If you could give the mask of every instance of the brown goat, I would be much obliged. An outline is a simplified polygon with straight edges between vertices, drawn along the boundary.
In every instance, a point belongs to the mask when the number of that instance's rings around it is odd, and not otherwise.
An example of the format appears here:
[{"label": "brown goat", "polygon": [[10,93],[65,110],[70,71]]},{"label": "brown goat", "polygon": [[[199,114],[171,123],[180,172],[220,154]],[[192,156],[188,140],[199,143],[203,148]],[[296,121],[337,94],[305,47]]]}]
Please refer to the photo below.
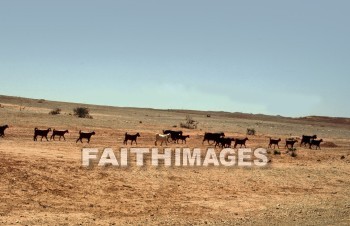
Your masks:
[{"label": "brown goat", "polygon": [[137,137],[140,137],[140,134],[138,133],[134,135],[131,135],[127,133],[125,133],[125,138],[123,144],[126,145],[127,145],[127,141],[130,140],[131,140],[131,145],[132,145],[134,141],[135,141],[135,142],[137,146]]},{"label": "brown goat", "polygon": [[55,140],[55,136],[59,136],[59,140],[60,142],[62,136],[64,139],[65,140],[66,140],[64,135],[67,133],[69,133],[69,131],[67,130],[62,131],[56,130],[54,128],[52,136],[50,138],[51,141],[52,139]]},{"label": "brown goat", "polygon": [[268,147],[271,148],[272,148],[272,146],[273,144],[275,149],[276,144],[279,149],[279,142],[281,141],[280,137],[279,139],[271,139],[270,137],[270,141]]},{"label": "brown goat", "polygon": [[298,142],[298,140],[294,139],[287,139],[286,138],[285,143],[286,141],[285,148],[289,148],[290,145],[290,148],[294,148],[294,144]]}]

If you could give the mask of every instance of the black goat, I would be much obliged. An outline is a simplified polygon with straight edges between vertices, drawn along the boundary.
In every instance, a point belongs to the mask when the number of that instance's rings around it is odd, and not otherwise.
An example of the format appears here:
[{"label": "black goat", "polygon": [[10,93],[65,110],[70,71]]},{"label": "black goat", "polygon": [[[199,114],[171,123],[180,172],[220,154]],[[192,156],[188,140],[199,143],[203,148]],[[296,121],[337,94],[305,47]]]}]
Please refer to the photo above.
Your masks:
[{"label": "black goat", "polygon": [[304,135],[302,135],[302,139],[300,145],[301,147],[303,143],[305,147],[308,143],[310,145],[311,140],[317,139],[317,135],[310,136]]},{"label": "black goat", "polygon": [[289,148],[289,146],[292,148],[294,148],[294,144],[298,142],[298,140],[294,139],[286,139],[285,143],[286,141],[285,148]]},{"label": "black goat", "polygon": [[236,148],[238,144],[239,144],[241,148],[244,144],[244,147],[246,147],[246,141],[249,140],[247,137],[243,139],[235,139],[235,143],[234,148]]},{"label": "black goat", "polygon": [[223,148],[230,148],[232,143],[232,141],[236,140],[234,138],[224,137],[220,137],[219,139],[215,141],[215,147],[217,146],[221,147],[220,146]]},{"label": "black goat", "polygon": [[272,146],[273,144],[275,149],[276,144],[279,149],[279,142],[281,141],[280,137],[279,139],[271,139],[270,137],[270,141],[268,147],[271,148],[272,148]]},{"label": "black goat", "polygon": [[137,137],[140,137],[140,134],[138,133],[134,135],[131,135],[127,133],[125,133],[125,138],[123,144],[126,145],[127,145],[127,141],[130,140],[131,140],[131,145],[132,145],[134,141],[135,141],[135,142],[137,146]]},{"label": "black goat", "polygon": [[87,133],[79,131],[79,137],[76,142],[77,143],[80,139],[81,143],[83,143],[82,139],[87,139],[89,144],[92,135],[95,135],[95,132],[94,131],[92,132]]},{"label": "black goat", "polygon": [[178,139],[178,137],[183,135],[183,131],[179,131],[167,130],[163,130],[163,134],[170,134],[170,139],[171,137],[172,141],[176,142]]},{"label": "black goat", "polygon": [[323,139],[318,140],[312,139],[310,142],[309,147],[311,150],[312,146],[316,146],[316,151],[318,147],[321,151],[320,144],[322,141],[323,143]]},{"label": "black goat", "polygon": [[179,135],[177,138],[176,142],[177,140],[177,144],[179,140],[182,140],[182,145],[185,140],[185,145],[186,143],[186,139],[190,137],[189,135]]},{"label": "black goat", "polygon": [[40,130],[37,128],[35,128],[34,131],[34,141],[37,141],[37,136],[41,136],[41,142],[44,136],[48,142],[49,141],[48,138],[48,134],[51,130],[51,128],[49,128],[45,130]]},{"label": "black goat", "polygon": [[5,126],[0,126],[0,136],[3,137],[5,136],[4,131],[8,128],[10,127],[7,125],[3,125]]},{"label": "black goat", "polygon": [[167,134],[171,133],[169,134],[173,133],[177,133],[182,135],[183,133],[183,131],[179,131],[167,130],[163,130],[163,134]]},{"label": "black goat", "polygon": [[59,142],[61,139],[61,137],[65,138],[63,139],[66,140],[64,135],[67,133],[69,133],[69,131],[67,130],[62,131],[58,130],[56,130],[54,129],[52,134],[50,138],[51,141],[52,139],[55,140],[55,136],[59,136]]},{"label": "black goat", "polygon": [[218,139],[225,136],[225,134],[223,132],[219,133],[211,133],[207,132],[209,133],[206,132],[204,135],[204,138],[202,144],[204,144],[204,141],[207,141],[209,145],[210,143],[208,142],[212,141],[216,142],[216,141],[220,140]]}]

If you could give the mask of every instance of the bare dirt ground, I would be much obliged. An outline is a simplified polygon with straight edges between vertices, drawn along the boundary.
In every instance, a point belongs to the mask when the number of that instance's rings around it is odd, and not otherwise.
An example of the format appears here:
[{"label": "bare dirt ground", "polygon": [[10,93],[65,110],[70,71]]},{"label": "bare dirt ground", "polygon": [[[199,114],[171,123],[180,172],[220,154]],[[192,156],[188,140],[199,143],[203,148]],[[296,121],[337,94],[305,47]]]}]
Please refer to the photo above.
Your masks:
[{"label": "bare dirt ground", "polygon": [[[222,225],[350,225],[350,120],[344,119],[313,117],[296,119],[273,116],[254,115],[235,113],[161,110],[88,106],[94,119],[80,119],[70,115],[74,107],[85,105],[33,100],[0,96],[0,124],[9,124],[5,138],[0,138],[0,225],[201,225],[205,224]],[[249,136],[248,148],[267,147],[269,136],[283,139],[291,135],[316,134],[325,141],[322,150],[311,150],[297,145],[297,157],[291,157],[281,145],[281,155],[269,154],[270,164],[265,168],[219,167],[155,167],[148,165],[144,167],[131,166],[126,168],[106,167],[85,168],[81,166],[81,148],[86,147],[103,148],[110,147],[117,151],[122,145],[125,132],[140,132],[141,136],[138,140],[138,147],[153,147],[155,133],[159,133],[163,129],[170,129],[184,120],[187,114],[199,122],[198,129],[190,130],[185,129],[184,134],[190,134],[187,145],[170,144],[169,147],[197,147],[205,149],[209,145],[202,145],[203,133],[207,131],[224,131],[227,136],[245,137],[246,129],[252,127],[257,130],[257,136]],[[42,128],[69,129],[70,133],[66,137],[68,141],[33,142],[33,131],[35,127]],[[96,135],[92,139],[90,144],[75,144],[79,130],[95,131]],[[48,115],[49,111],[58,107],[62,109],[62,114],[56,116]]]}]

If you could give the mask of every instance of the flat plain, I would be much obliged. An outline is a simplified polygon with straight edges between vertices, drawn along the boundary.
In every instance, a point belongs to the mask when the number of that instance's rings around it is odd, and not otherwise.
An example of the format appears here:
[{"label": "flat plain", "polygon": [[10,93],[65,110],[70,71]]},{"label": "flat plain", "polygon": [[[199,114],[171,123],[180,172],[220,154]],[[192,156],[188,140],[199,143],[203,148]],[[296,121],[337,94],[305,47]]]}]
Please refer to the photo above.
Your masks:
[{"label": "flat plain", "polygon": [[[191,111],[187,110],[163,110],[99,106],[0,96],[0,125],[8,124],[10,128],[5,131],[5,137],[0,139],[0,225],[205,225],[301,225],[350,225],[350,119],[321,117],[288,118],[284,117],[236,113]],[[140,133],[137,147],[154,147],[155,135],[165,129],[180,129],[179,124],[185,121],[186,115],[199,122],[197,129],[181,129],[190,136],[186,144],[169,144],[168,147],[184,147],[205,149],[212,146],[202,142],[204,132],[224,131],[226,136],[245,138],[247,128],[254,128],[258,134],[248,137],[248,148],[267,148],[269,137],[282,138],[280,149],[269,149],[269,163],[267,167],[168,167],[147,165],[143,167],[132,166],[124,168],[116,167],[97,167],[85,168],[81,166],[81,151],[83,147],[103,148],[110,147],[117,151],[123,146],[124,133]],[[297,145],[297,157],[292,157],[284,147],[285,137],[317,134],[323,141],[320,151]],[[34,127],[42,129],[50,128],[60,130],[69,130],[65,141],[33,141]],[[93,119],[83,119],[72,116],[74,107],[88,107]],[[90,143],[76,143],[79,130],[96,132]],[[61,115],[50,115],[49,111],[56,108],[62,109]],[[282,153],[276,156],[273,150],[278,150]]]}]

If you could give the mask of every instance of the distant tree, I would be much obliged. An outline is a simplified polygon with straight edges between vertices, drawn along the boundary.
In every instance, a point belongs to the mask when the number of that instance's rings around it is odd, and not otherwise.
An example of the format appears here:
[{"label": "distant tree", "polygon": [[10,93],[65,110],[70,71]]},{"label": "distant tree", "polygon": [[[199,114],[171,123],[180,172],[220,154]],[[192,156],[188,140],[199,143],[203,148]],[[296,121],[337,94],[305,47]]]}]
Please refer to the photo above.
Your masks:
[{"label": "distant tree", "polygon": [[88,118],[92,119],[92,116],[90,116],[90,110],[88,108],[82,107],[78,107],[73,110],[74,111],[74,115],[80,118]]}]

